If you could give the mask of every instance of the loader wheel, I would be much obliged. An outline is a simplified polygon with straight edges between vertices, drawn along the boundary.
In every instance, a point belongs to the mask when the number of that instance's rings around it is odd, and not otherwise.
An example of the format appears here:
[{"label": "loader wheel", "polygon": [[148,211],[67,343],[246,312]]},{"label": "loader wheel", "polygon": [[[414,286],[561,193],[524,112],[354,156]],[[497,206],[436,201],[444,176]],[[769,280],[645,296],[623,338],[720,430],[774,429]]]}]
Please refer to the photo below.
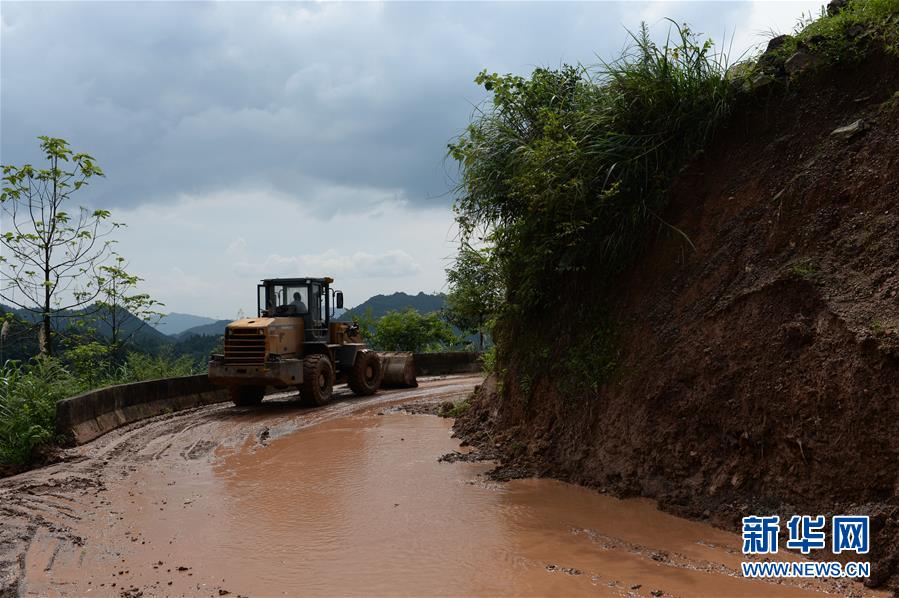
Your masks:
[{"label": "loader wheel", "polygon": [[232,400],[236,406],[252,406],[259,405],[263,399],[265,390],[264,387],[250,386],[239,386],[237,387],[232,387],[230,391]]},{"label": "loader wheel", "polygon": [[380,388],[382,373],[381,362],[379,356],[373,351],[365,349],[358,351],[354,365],[348,374],[348,384],[353,392],[359,396],[373,395]]},{"label": "loader wheel", "polygon": [[326,355],[315,354],[305,357],[303,361],[303,382],[300,388],[301,397],[305,403],[317,406],[324,405],[330,400],[332,392],[334,379],[334,372],[330,361]]}]

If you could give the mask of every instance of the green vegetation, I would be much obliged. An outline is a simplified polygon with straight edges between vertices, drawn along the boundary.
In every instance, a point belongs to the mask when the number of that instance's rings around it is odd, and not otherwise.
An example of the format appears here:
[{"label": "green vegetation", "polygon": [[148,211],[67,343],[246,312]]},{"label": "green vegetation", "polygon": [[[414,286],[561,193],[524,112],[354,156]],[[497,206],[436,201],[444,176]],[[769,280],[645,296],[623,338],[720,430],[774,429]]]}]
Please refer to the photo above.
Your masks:
[{"label": "green vegetation", "polygon": [[443,314],[449,322],[466,334],[478,334],[478,351],[483,351],[485,346],[485,337],[498,310],[504,294],[502,281],[497,261],[493,256],[492,248],[476,249],[466,244],[461,247],[453,267],[446,269],[447,279],[450,290],[446,299],[447,306]]},{"label": "green vegetation", "polygon": [[137,287],[142,279],[126,271],[127,264],[124,258],[117,254],[113,254],[111,263],[102,265],[98,269],[98,283],[99,294],[94,305],[97,309],[94,318],[100,321],[108,331],[108,356],[114,365],[120,363],[126,350],[141,326],[127,326],[129,321],[138,321],[142,324],[157,321],[163,314],[157,310],[164,304],[153,299],[149,294],[137,291]]},{"label": "green vegetation", "polygon": [[810,16],[799,22],[793,35],[785,38],[783,44],[771,53],[771,59],[763,61],[759,65],[776,63],[778,58],[784,60],[800,49],[805,49],[828,62],[842,62],[856,60],[866,55],[875,47],[899,55],[899,0],[855,0],[849,2],[838,12],[829,16],[823,6],[817,18]]},{"label": "green vegetation", "polygon": [[820,271],[817,265],[810,260],[804,259],[793,264],[790,269],[790,274],[798,278],[808,280],[812,280],[818,277]]},{"label": "green vegetation", "polygon": [[29,164],[19,166],[3,165],[3,187],[0,193],[0,204],[8,230],[0,236],[0,242],[4,255],[0,255],[0,297],[4,301],[39,316],[41,322],[39,348],[42,355],[53,355],[57,330],[52,323],[72,311],[92,304],[102,293],[103,277],[97,270],[109,256],[112,241],[109,236],[120,224],[109,221],[110,213],[105,210],[93,210],[83,207],[70,207],[72,194],[88,184],[93,177],[104,175],[89,153],[74,153],[64,139],[40,136],[40,147],[47,160],[46,168],[37,168]]},{"label": "green vegetation", "polygon": [[410,308],[403,311],[393,311],[375,320],[369,309],[361,318],[357,316],[355,320],[359,325],[364,341],[377,350],[390,351],[436,352],[462,345],[465,341],[455,334],[451,325],[436,312],[422,314],[414,309]]},{"label": "green vegetation", "polygon": [[424,314],[441,311],[445,308],[446,298],[443,294],[431,294],[420,292],[416,295],[412,295],[402,292],[398,292],[388,295],[379,294],[371,297],[361,304],[345,312],[337,320],[348,322],[363,316],[370,310],[373,318],[379,318],[392,311],[403,311],[410,308]]},{"label": "green vegetation", "polygon": [[35,448],[54,441],[55,406],[57,401],[72,394],[75,380],[58,361],[51,358],[39,358],[30,366],[4,365],[0,379],[0,465],[6,466],[24,464],[33,460]]},{"label": "green vegetation", "polygon": [[483,354],[482,360],[484,372],[488,374],[494,373],[496,370],[496,345],[491,345]]},{"label": "green vegetation", "polygon": [[455,402],[456,403],[447,402],[442,405],[439,410],[438,415],[445,418],[457,418],[465,414],[471,407],[470,399],[468,398]]},{"label": "green vegetation", "polygon": [[[488,366],[499,374],[503,389],[515,384],[526,399],[546,375],[565,393],[591,395],[616,371],[618,354],[612,306],[616,285],[652,235],[661,232],[690,239],[664,221],[667,188],[680,170],[704,147],[739,95],[775,78],[786,78],[785,60],[801,49],[809,54],[811,66],[856,59],[876,49],[899,52],[899,0],[850,0],[839,12],[800,22],[793,36],[783,36],[761,57],[730,69],[711,41],[698,39],[686,26],[672,23],[665,43],[655,44],[644,25],[620,59],[594,67],[536,68],[529,78],[481,72],[474,81],[492,94],[492,102],[479,111],[464,134],[449,145],[449,155],[459,163],[461,175],[455,209],[463,244],[454,270],[468,287],[478,286],[467,266],[470,246],[488,243],[502,298],[497,304],[492,335],[498,347]],[[791,275],[811,279],[819,274],[815,265],[799,263],[791,270]]]},{"label": "green vegetation", "polygon": [[149,356],[132,352],[114,369],[102,360],[108,357],[108,347],[95,343],[72,349],[76,354],[66,356],[71,360],[69,365],[54,357],[40,356],[25,364],[9,361],[0,368],[0,470],[35,462],[41,449],[56,444],[55,419],[57,401],[95,388],[150,379],[195,374],[193,360],[188,357]]},{"label": "green vegetation", "polygon": [[645,26],[633,39],[633,45],[620,60],[593,68],[566,66],[556,70],[537,68],[530,77],[481,73],[475,81],[493,94],[493,104],[483,110],[460,138],[450,145],[450,155],[462,165],[456,212],[464,242],[488,240],[495,244],[493,255],[505,295],[494,328],[499,364],[518,363],[517,382],[526,392],[536,384],[535,373],[554,371],[575,381],[587,374],[586,386],[593,389],[614,366],[616,354],[609,347],[614,327],[596,324],[605,321],[608,307],[602,302],[585,305],[582,294],[597,299],[613,287],[617,275],[630,263],[653,228],[669,228],[662,219],[666,185],[687,160],[704,145],[730,105],[734,87],[725,79],[726,63],[709,41],[698,41],[686,26],[672,26],[674,36],[660,46],[653,43]]},{"label": "green vegetation", "polygon": [[[158,317],[159,302],[137,289],[141,279],[127,272],[126,260],[112,251],[112,233],[122,225],[112,222],[108,210],[71,207],[72,195],[103,173],[90,154],[73,152],[65,140],[45,136],[38,138],[47,162],[46,168],[4,165],[0,208],[8,230],[0,236],[0,279],[0,300],[15,307],[0,306],[0,359],[4,360],[0,372],[0,470],[35,462],[41,449],[56,443],[55,410],[57,401],[99,387],[156,378],[191,374],[196,368],[193,354],[175,358],[165,338],[146,324]],[[139,347],[148,353],[134,352]]]}]

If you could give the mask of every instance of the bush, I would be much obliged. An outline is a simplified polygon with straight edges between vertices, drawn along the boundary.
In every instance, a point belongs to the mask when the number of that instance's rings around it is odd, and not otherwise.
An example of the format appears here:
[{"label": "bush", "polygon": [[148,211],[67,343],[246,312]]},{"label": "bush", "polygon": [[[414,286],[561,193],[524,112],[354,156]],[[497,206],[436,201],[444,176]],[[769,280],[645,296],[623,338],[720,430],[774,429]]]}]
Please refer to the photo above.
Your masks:
[{"label": "bush", "polygon": [[438,414],[440,417],[449,418],[459,418],[470,410],[471,405],[470,398],[465,399],[454,403],[449,401],[442,404],[439,409]]},{"label": "bush", "polygon": [[496,345],[491,345],[483,354],[482,361],[483,365],[483,369],[486,374],[493,374],[496,370],[496,352],[497,354]]},{"label": "bush", "polygon": [[724,79],[725,63],[711,51],[711,42],[698,43],[687,27],[676,27],[677,41],[657,47],[644,27],[634,39],[635,46],[619,60],[593,71],[581,67],[565,66],[558,70],[536,69],[529,80],[518,76],[481,73],[475,81],[493,93],[493,108],[487,109],[450,148],[451,155],[461,163],[462,178],[455,210],[464,235],[491,232],[513,302],[529,309],[545,307],[558,298],[563,276],[598,265],[607,272],[614,272],[629,261],[651,220],[659,221],[659,211],[664,205],[664,183],[702,145],[727,109],[732,86]]},{"label": "bush", "polygon": [[185,376],[197,373],[194,357],[187,354],[176,358],[166,353],[154,356],[138,353],[129,353],[125,363],[117,370],[115,378],[111,383],[117,384],[155,379]]},{"label": "bush", "polygon": [[[496,320],[495,337],[501,357],[519,361],[521,372],[548,372],[550,363],[592,374],[585,387],[592,389],[613,369],[616,354],[585,322],[603,322],[600,335],[615,335],[602,298],[613,289],[616,276],[633,261],[653,227],[667,227],[661,216],[666,203],[665,187],[677,172],[704,145],[729,108],[735,87],[725,79],[726,59],[714,53],[711,41],[699,42],[687,27],[675,25],[665,45],[655,45],[644,26],[633,38],[633,45],[619,60],[593,68],[566,66],[556,70],[537,68],[530,77],[481,73],[475,81],[493,94],[493,101],[450,147],[450,155],[461,164],[461,178],[455,210],[464,241],[492,240],[506,296]],[[565,347],[589,346],[603,349],[595,354],[604,362],[571,360]],[[519,376],[518,382],[532,389],[537,380]],[[547,318],[561,311],[566,318]],[[590,303],[580,300],[589,293]]]},{"label": "bush", "polygon": [[56,441],[55,424],[56,401],[77,393],[80,388],[78,381],[55,358],[41,357],[26,365],[8,362],[0,369],[0,465],[23,465],[33,460],[36,448]]},{"label": "bush", "polygon": [[92,342],[66,352],[69,365],[51,357],[38,357],[27,363],[7,362],[0,370],[0,466],[23,466],[34,462],[39,447],[55,444],[59,440],[55,431],[56,404],[59,400],[80,394],[96,388],[151,379],[189,375],[195,373],[194,360],[189,356],[174,358],[168,355],[151,356],[137,353],[129,354],[124,364],[113,370],[103,358],[107,355],[104,346]]},{"label": "bush", "polygon": [[410,308],[404,311],[391,311],[374,322],[367,339],[375,349],[387,351],[433,352],[456,346],[464,342],[453,331],[451,326],[436,313],[422,314],[414,309]]},{"label": "bush", "polygon": [[784,42],[773,54],[784,60],[802,47],[830,62],[842,62],[856,60],[866,55],[873,46],[899,56],[899,2],[895,0],[852,0],[836,14],[827,15],[823,6],[819,18],[808,17],[798,24],[793,36],[787,37]]}]

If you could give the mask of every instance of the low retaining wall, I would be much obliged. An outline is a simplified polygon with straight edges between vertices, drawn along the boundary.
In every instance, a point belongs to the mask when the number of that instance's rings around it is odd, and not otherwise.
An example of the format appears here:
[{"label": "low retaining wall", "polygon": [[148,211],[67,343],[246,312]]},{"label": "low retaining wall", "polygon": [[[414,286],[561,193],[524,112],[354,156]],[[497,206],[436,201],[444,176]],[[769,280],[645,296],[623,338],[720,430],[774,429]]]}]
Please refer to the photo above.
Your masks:
[{"label": "low retaining wall", "polygon": [[228,390],[213,386],[205,374],[190,376],[146,381],[103,388],[57,402],[56,427],[60,433],[72,436],[77,444],[88,442],[120,426],[150,417],[176,411],[230,400]]},{"label": "low retaining wall", "polygon": [[474,352],[446,352],[442,353],[414,353],[414,360],[417,376],[425,376],[471,373],[482,372],[483,366],[480,353]]},{"label": "low retaining wall", "polygon": [[[211,385],[205,373],[198,375],[156,380],[113,386],[92,391],[57,402],[56,427],[59,433],[71,436],[76,444],[83,444],[123,425],[162,414],[230,400],[229,390]],[[425,376],[474,373],[482,370],[481,354],[462,352],[414,354],[414,362],[417,376]]]}]

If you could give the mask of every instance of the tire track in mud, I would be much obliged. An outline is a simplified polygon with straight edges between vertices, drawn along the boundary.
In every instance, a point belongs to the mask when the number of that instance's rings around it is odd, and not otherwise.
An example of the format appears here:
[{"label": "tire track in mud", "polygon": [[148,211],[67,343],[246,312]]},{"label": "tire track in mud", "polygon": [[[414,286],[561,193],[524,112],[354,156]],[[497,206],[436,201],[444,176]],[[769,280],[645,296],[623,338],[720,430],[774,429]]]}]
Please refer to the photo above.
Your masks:
[{"label": "tire track in mud", "polygon": [[383,391],[371,397],[357,398],[345,387],[336,388],[331,404],[318,408],[298,407],[296,392],[270,395],[259,407],[238,408],[227,402],[155,417],[122,427],[82,446],[67,450],[61,462],[0,480],[0,598],[32,593],[29,583],[32,574],[46,578],[60,559],[77,564],[91,548],[71,527],[82,519],[80,513],[104,512],[111,517],[119,517],[120,509],[104,497],[109,482],[119,483],[135,472],[148,467],[183,467],[192,460],[214,459],[217,450],[252,451],[274,438],[378,406],[389,406],[416,401],[464,399],[481,380],[481,376],[455,376],[422,380],[419,388]]}]

